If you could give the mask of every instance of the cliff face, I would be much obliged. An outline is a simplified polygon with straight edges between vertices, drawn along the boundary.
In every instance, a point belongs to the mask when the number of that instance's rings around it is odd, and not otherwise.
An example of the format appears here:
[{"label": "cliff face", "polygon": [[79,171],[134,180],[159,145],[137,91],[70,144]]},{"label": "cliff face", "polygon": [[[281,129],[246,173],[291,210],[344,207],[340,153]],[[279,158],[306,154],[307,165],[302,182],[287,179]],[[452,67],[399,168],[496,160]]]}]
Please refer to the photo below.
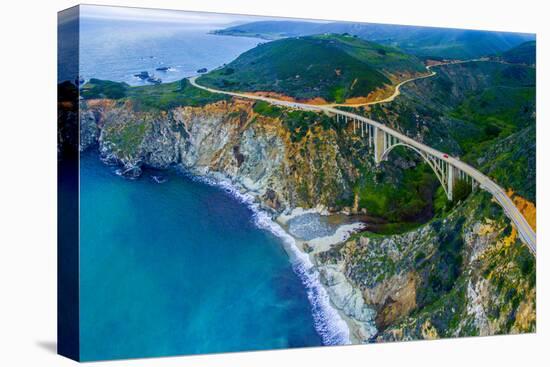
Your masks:
[{"label": "cliff face", "polygon": [[448,337],[528,332],[535,332],[535,260],[518,238],[516,233],[498,207],[486,192],[477,192],[469,199],[455,208],[446,219],[436,219],[416,230],[404,234],[384,237],[360,234],[341,245],[319,256],[320,269],[338,264],[355,287],[360,289],[366,302],[376,310],[376,325],[379,333],[372,339],[379,341],[426,339]]},{"label": "cliff face", "polygon": [[[97,142],[102,159],[122,165],[121,173],[133,178],[140,175],[142,166],[164,168],[177,163],[199,174],[218,174],[230,179],[238,186],[258,197],[265,206],[279,212],[287,208],[323,206],[337,210],[342,208],[342,204],[353,201],[353,182],[358,178],[358,171],[350,157],[353,152],[367,148],[360,142],[355,141],[346,130],[338,132],[314,124],[298,142],[291,139],[292,131],[277,117],[270,117],[254,112],[252,102],[238,100],[217,102],[201,107],[179,107],[166,111],[137,111],[129,102],[121,103],[110,100],[91,100],[83,102],[81,116],[81,151]],[[364,166],[372,165],[366,155],[354,161]]]}]

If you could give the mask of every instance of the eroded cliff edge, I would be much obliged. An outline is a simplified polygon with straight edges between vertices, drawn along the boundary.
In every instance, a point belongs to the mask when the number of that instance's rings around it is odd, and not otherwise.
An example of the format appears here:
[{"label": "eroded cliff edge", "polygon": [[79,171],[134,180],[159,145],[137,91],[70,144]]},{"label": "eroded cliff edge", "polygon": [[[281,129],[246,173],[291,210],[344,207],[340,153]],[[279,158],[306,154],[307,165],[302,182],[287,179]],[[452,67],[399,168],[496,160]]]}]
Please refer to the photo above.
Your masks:
[{"label": "eroded cliff edge", "polygon": [[[200,107],[179,107],[166,111],[135,111],[130,102],[119,102],[111,100],[91,100],[83,102],[81,120],[81,149],[86,149],[96,143],[103,159],[121,164],[126,176],[139,176],[142,166],[166,168],[177,163],[198,174],[218,174],[231,179],[233,183],[257,196],[265,208],[279,213],[289,208],[321,205],[338,210],[342,208],[341,203],[353,202],[352,182],[356,181],[359,174],[358,167],[351,162],[367,147],[359,143],[354,147],[351,135],[344,131],[317,125],[308,130],[306,137],[298,142],[292,142],[293,135],[280,118],[267,116],[254,112],[252,102],[238,100],[217,102]],[[368,158],[360,159],[363,166],[369,165]]]}]

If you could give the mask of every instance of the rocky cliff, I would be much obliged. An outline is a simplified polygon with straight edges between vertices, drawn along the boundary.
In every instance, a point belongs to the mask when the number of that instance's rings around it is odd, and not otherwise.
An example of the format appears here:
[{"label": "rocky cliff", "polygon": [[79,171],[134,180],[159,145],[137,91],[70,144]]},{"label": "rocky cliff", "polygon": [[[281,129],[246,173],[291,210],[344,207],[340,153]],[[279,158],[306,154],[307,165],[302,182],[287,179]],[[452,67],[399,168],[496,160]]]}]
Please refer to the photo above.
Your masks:
[{"label": "rocky cliff", "polygon": [[[371,166],[368,155],[363,154],[367,147],[344,129],[338,130],[314,122],[297,142],[293,132],[280,117],[270,117],[254,111],[252,102],[239,100],[221,101],[200,107],[179,107],[166,111],[137,111],[129,101],[123,102],[103,99],[82,101],[81,124],[81,150],[87,149],[97,143],[102,159],[122,165],[121,172],[128,177],[140,176],[142,167],[164,168],[178,163],[195,173],[221,175],[232,180],[234,184],[258,197],[265,206],[279,212],[289,208],[322,205],[337,211],[353,201],[353,185],[359,175],[358,166]],[[352,158],[355,152],[359,158]]]},{"label": "rocky cliff", "polygon": [[500,209],[486,192],[478,192],[465,202],[457,206],[446,218],[437,218],[416,230],[394,236],[378,236],[364,233],[356,235],[346,242],[318,256],[321,272],[336,265],[341,268],[354,287],[360,289],[366,302],[376,310],[376,325],[379,333],[370,339],[378,341],[426,339],[448,337],[528,332],[535,331],[535,260],[518,238],[516,231],[512,228]]}]

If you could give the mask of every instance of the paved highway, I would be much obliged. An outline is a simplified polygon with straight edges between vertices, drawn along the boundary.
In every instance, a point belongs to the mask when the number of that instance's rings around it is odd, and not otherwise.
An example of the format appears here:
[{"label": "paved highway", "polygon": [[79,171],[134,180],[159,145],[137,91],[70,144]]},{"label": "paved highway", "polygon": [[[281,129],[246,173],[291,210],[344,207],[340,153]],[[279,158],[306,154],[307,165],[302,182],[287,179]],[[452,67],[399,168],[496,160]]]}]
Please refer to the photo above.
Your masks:
[{"label": "paved highway", "polygon": [[350,112],[339,110],[329,105],[312,105],[289,101],[285,101],[267,97],[243,93],[224,91],[202,86],[196,83],[197,76],[189,78],[191,84],[196,87],[210,92],[224,94],[244,98],[264,101],[274,105],[276,105],[303,110],[325,112],[336,114],[367,123],[368,124],[388,133],[403,142],[419,150],[434,156],[442,160],[464,172],[474,179],[480,186],[483,189],[490,192],[503,209],[508,218],[513,222],[518,232],[521,239],[528,247],[533,254],[536,254],[536,234],[510,198],[508,197],[503,189],[488,177],[471,166],[463,162],[444,153],[432,148],[378,122]]},{"label": "paved highway", "polygon": [[394,87],[394,91],[392,95],[386,98],[368,102],[356,103],[335,103],[327,104],[324,106],[337,107],[357,107],[366,106],[390,102],[400,95],[400,90],[403,85],[413,82],[417,80],[429,78],[437,75],[437,72],[432,70],[433,67],[437,67],[454,64],[460,64],[473,62],[490,61],[486,58],[477,58],[479,59],[460,60],[447,62],[443,62],[427,66],[426,69],[430,73],[408,79],[403,81],[399,83]]}]

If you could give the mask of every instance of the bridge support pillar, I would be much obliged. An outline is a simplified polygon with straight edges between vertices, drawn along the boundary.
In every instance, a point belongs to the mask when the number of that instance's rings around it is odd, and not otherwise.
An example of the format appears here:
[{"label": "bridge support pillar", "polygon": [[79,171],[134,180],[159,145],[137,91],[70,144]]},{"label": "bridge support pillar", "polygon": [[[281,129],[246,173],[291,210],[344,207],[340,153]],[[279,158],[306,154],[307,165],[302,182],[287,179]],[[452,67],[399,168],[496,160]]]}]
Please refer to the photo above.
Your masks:
[{"label": "bridge support pillar", "polygon": [[383,159],[383,154],[385,150],[386,140],[386,136],[385,132],[376,127],[373,127],[374,131],[374,150],[375,162],[378,166]]},{"label": "bridge support pillar", "polygon": [[453,201],[453,190],[458,174],[458,170],[453,166],[448,163],[445,163],[447,167],[447,197],[449,201]]},{"label": "bridge support pillar", "polygon": [[367,124],[369,133],[368,136],[369,144],[369,148],[372,148],[373,144],[374,134],[374,127],[368,125]]}]

